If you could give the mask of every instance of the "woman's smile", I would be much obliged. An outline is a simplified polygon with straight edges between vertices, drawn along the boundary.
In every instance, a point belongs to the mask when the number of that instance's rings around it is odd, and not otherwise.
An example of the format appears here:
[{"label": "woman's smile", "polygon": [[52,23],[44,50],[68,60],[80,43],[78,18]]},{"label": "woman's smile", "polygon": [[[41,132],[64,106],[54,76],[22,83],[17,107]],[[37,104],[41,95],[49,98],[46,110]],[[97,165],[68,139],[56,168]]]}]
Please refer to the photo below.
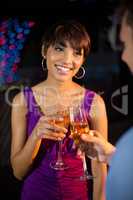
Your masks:
[{"label": "woman's smile", "polygon": [[54,46],[50,46],[47,51],[46,55],[48,71],[48,78],[51,77],[57,80],[57,79],[60,80],[60,79],[65,81],[68,80],[72,79],[72,77],[76,74],[83,62],[83,51],[82,49],[82,54],[78,54],[75,52],[76,50],[72,48],[68,42],[67,42],[65,47],[60,45],[60,49],[59,46],[57,49],[57,45]]},{"label": "woman's smile", "polygon": [[55,68],[56,68],[59,74],[64,75],[68,75],[69,73],[70,72],[75,69],[73,68],[75,67],[67,67],[63,65],[59,64],[55,64]]}]

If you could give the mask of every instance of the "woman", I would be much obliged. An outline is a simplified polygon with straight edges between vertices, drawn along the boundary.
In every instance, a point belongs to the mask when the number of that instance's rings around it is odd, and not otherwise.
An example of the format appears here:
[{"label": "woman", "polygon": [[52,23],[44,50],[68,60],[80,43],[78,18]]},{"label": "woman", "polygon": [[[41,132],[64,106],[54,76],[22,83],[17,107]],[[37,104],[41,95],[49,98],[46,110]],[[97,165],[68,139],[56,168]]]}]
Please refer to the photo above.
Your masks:
[{"label": "woman", "polygon": [[[77,147],[73,144],[73,140],[69,136],[69,134],[66,135],[67,130],[58,125],[51,124],[47,115],[47,112],[53,113],[52,112],[57,104],[68,107],[73,103],[84,104],[85,108],[88,113],[88,117],[91,128],[100,132],[107,140],[107,120],[105,107],[103,99],[99,95],[94,92],[84,88],[72,80],[85,61],[90,49],[90,38],[86,30],[80,23],[71,20],[53,25],[45,34],[42,44],[42,56],[46,63],[48,74],[46,80],[30,88],[26,88],[14,98],[12,109],[12,134],[11,157],[12,166],[15,177],[23,181],[21,197],[22,200],[43,200],[41,199],[55,200],[59,199],[66,200],[70,199],[77,200],[90,200],[87,194],[91,192],[89,185],[87,188],[87,181],[81,181],[79,177],[84,174],[82,156],[77,155]],[[105,200],[104,189],[104,185],[106,174],[106,165],[95,160],[91,160],[92,174],[96,177],[93,182],[93,200]],[[50,166],[50,162],[54,159],[55,151],[55,145],[57,141],[63,139],[65,146],[66,163],[70,163],[68,169],[60,171],[52,169]]]}]

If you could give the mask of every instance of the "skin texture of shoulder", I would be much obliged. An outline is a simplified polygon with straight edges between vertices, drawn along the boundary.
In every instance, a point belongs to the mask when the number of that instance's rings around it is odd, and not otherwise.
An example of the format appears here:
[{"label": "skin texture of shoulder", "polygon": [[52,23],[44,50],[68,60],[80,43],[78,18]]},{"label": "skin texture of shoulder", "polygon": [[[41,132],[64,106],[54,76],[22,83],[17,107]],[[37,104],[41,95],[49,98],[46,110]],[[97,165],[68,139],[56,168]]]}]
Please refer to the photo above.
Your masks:
[{"label": "skin texture of shoulder", "polygon": [[96,125],[98,129],[99,126],[102,131],[103,132],[107,132],[107,117],[105,104],[103,98],[99,95],[95,93],[95,94],[92,104],[90,112],[90,115],[93,122],[92,127],[93,125],[93,128],[94,130]]},{"label": "skin texture of shoulder", "polygon": [[22,113],[20,114],[24,114],[25,115],[27,111],[27,105],[26,100],[24,96],[24,93],[22,92],[18,93],[14,98],[12,104],[12,109],[14,112],[18,112],[18,110]]}]

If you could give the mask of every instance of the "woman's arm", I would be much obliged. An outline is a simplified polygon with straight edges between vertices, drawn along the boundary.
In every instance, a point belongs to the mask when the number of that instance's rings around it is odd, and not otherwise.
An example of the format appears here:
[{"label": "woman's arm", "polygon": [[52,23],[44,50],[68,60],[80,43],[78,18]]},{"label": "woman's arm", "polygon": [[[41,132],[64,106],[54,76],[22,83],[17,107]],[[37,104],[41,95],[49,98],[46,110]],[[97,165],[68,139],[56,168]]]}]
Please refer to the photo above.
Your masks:
[{"label": "woman's arm", "polygon": [[66,129],[55,124],[51,124],[49,120],[52,119],[52,115],[51,117],[43,116],[39,119],[35,127],[29,137],[28,136],[26,131],[27,131],[26,117],[27,109],[26,103],[23,94],[21,93],[14,98],[12,106],[12,114],[11,118],[12,130],[11,154],[11,162],[14,174],[16,178],[21,179],[25,176],[30,169],[37,154],[41,143],[41,139],[44,138],[54,140],[60,140],[64,138],[67,131]]},{"label": "woman's arm", "polygon": [[[90,113],[91,115],[91,128],[94,130],[99,131],[106,140],[107,140],[107,133],[108,125],[106,111],[105,105],[103,100],[99,95],[95,95],[91,109]],[[107,172],[106,164],[102,163],[97,160],[92,160],[92,171],[94,176],[96,176],[96,178],[94,178],[93,198],[93,200],[105,200],[105,183]]]},{"label": "woman's arm", "polygon": [[13,170],[14,176],[19,179],[22,179],[27,173],[31,167],[32,166],[33,160],[39,149],[39,148],[41,141],[41,140],[37,138],[35,133],[36,131],[36,129],[34,129],[32,134],[27,139],[26,126],[26,118],[27,108],[26,103],[24,97],[22,93],[20,93],[13,99],[12,108],[11,122],[12,130],[11,152],[11,162]]}]

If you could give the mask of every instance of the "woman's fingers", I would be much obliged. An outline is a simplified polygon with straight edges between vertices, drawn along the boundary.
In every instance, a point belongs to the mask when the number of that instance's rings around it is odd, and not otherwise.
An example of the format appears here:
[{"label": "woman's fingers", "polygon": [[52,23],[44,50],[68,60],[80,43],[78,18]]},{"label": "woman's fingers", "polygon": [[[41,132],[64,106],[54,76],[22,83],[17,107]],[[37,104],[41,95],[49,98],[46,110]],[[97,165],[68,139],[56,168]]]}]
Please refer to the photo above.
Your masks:
[{"label": "woman's fingers", "polygon": [[65,136],[65,132],[63,131],[59,131],[59,129],[55,128],[54,130],[54,128],[50,126],[46,126],[45,128],[43,127],[38,129],[38,134],[39,134],[41,138],[51,139],[60,140],[64,138]]},{"label": "woman's fingers", "polygon": [[40,119],[40,126],[46,128],[47,128],[54,131],[58,132],[62,132],[66,133],[67,131],[67,130],[63,125],[63,121],[61,120],[62,121],[57,121],[52,119],[48,117],[44,117]]},{"label": "woman's fingers", "polygon": [[40,125],[40,129],[46,129],[53,132],[59,132],[66,133],[67,131],[68,130],[64,128],[53,124],[45,123]]},{"label": "woman's fingers", "polygon": [[54,123],[54,121],[49,120],[49,117],[42,117],[39,121],[37,127],[37,133],[38,137],[43,138],[55,140],[60,140],[64,138],[66,133],[67,133],[67,129]]},{"label": "woman's fingers", "polygon": [[42,138],[46,139],[57,140],[61,140],[66,136],[64,134],[60,133],[53,132],[55,133],[51,132],[53,133],[47,133],[42,135]]}]

